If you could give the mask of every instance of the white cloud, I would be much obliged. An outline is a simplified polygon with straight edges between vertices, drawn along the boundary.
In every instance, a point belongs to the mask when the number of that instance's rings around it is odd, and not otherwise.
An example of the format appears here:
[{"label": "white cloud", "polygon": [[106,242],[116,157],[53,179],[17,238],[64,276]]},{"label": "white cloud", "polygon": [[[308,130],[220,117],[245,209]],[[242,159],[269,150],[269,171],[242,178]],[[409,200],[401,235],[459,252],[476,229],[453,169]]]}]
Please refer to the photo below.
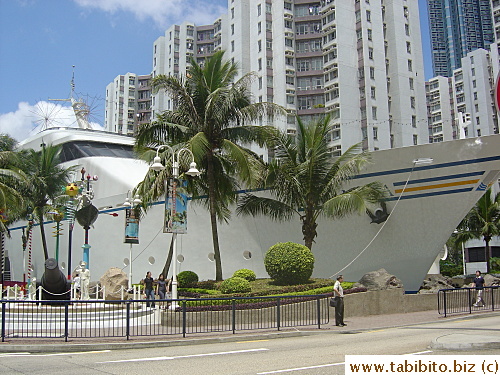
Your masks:
[{"label": "white cloud", "polygon": [[[33,135],[46,128],[59,127],[78,127],[74,113],[71,107],[44,101],[40,101],[34,105],[24,102],[19,103],[18,108],[15,112],[0,114],[0,133],[7,134],[19,141],[21,141]],[[92,128],[98,130],[104,130],[101,126],[95,123],[91,123]]]},{"label": "white cloud", "polygon": [[227,12],[227,8],[223,5],[223,0],[212,1],[200,0],[142,0],[139,2],[136,0],[73,0],[80,6],[86,8],[94,8],[102,10],[106,12],[113,13],[120,11],[131,12],[140,20],[152,19],[160,28],[167,28],[173,23],[179,23],[183,21],[188,21],[199,25],[212,23],[222,14]]}]

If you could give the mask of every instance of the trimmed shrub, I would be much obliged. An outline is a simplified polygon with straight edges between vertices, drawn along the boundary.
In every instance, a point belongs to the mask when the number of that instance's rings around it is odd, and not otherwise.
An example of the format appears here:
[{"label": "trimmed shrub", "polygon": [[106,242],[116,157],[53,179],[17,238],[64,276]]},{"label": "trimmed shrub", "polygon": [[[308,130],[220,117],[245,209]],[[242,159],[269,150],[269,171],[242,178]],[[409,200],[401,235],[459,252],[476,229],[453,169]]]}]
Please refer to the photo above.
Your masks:
[{"label": "trimmed shrub", "polygon": [[278,243],[269,248],[265,256],[264,262],[266,270],[271,278],[281,285],[295,285],[307,282],[312,274],[314,266],[314,256],[309,248],[303,245],[290,242]]},{"label": "trimmed shrub", "polygon": [[249,281],[243,278],[239,277],[232,277],[228,279],[227,279],[222,282],[220,286],[220,290],[223,294],[238,293],[242,293],[249,292],[251,289]]},{"label": "trimmed shrub", "polygon": [[245,279],[249,281],[255,281],[256,279],[256,275],[254,271],[247,269],[241,269],[236,271],[235,271],[232,277],[240,277]]},{"label": "trimmed shrub", "polygon": [[178,286],[184,288],[193,287],[191,286],[196,286],[197,283],[199,279],[197,274],[195,272],[191,271],[181,271],[177,276]]}]

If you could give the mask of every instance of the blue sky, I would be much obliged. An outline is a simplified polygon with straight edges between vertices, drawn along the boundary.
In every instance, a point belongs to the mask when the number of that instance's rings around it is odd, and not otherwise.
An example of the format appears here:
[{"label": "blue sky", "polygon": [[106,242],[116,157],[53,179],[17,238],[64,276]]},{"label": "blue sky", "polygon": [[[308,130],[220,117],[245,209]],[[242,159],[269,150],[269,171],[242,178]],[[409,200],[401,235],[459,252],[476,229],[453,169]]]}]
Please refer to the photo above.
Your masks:
[{"label": "blue sky", "polygon": [[[220,14],[226,11],[227,0],[6,0],[0,0],[0,133],[7,133],[20,141],[33,133],[33,129],[43,117],[56,118],[56,125],[70,124],[74,120],[58,104],[46,102],[50,98],[67,98],[70,93],[70,81],[74,64],[76,92],[92,104],[93,120],[103,124],[105,88],[117,75],[132,72],[138,74],[149,74],[152,66],[152,44],[172,24],[187,20],[200,24],[212,23]],[[427,16],[425,0],[418,0],[421,7],[421,16],[427,80],[433,75],[429,57]]]}]

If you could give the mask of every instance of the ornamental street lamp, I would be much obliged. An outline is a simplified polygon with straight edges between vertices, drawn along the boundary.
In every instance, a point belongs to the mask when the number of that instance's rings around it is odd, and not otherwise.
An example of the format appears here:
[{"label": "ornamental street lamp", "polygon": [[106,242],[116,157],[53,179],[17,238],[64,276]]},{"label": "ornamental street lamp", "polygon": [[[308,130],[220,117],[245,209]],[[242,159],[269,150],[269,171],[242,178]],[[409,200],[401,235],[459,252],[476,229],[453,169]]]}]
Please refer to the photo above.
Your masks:
[{"label": "ornamental street lamp", "polygon": [[[172,277],[172,297],[173,301],[170,308],[174,310],[177,306],[176,299],[178,298],[177,289],[177,243],[176,241],[177,233],[184,233],[183,229],[180,231],[173,225],[176,218],[177,183],[177,180],[179,176],[179,158],[182,152],[186,152],[190,154],[192,160],[189,169],[185,173],[186,175],[195,177],[201,174],[198,169],[194,160],[194,156],[190,149],[186,148],[182,148],[176,151],[168,145],[162,145],[157,148],[156,155],[150,168],[155,171],[161,171],[166,167],[161,163],[161,159],[159,156],[159,151],[164,148],[167,148],[172,158],[172,175],[173,179],[170,209],[170,218],[167,224],[167,231],[172,233],[173,256]],[[167,189],[167,180],[165,180],[165,185]]]},{"label": "ornamental street lamp", "polygon": [[136,213],[136,209],[142,202],[139,195],[137,195],[133,198],[129,198],[129,193],[131,196],[131,192],[129,191],[125,200],[123,204],[126,208],[125,238],[125,243],[130,243],[129,258],[129,268],[128,287],[130,291],[132,288],[132,266],[133,262],[132,253],[132,245],[139,243],[138,233],[139,227],[139,219]]}]

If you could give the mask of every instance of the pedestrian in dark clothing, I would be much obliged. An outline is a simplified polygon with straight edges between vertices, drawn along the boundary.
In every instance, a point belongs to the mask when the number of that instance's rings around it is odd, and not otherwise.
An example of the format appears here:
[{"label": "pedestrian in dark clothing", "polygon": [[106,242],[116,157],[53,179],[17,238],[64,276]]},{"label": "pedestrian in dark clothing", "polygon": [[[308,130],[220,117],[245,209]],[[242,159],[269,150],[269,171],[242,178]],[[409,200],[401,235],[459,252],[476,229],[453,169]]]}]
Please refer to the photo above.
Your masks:
[{"label": "pedestrian in dark clothing", "polygon": [[482,297],[485,281],[481,274],[481,271],[477,270],[479,271],[476,271],[476,276],[473,282],[473,286],[476,288],[477,292],[477,299],[473,306],[477,307],[481,307],[485,306],[485,303]]},{"label": "pedestrian in dark clothing", "polygon": [[144,280],[143,281],[145,298],[147,299],[146,307],[150,307],[150,303],[149,300],[152,299],[151,306],[153,309],[155,306],[154,280],[151,275],[151,272],[148,271]]}]

